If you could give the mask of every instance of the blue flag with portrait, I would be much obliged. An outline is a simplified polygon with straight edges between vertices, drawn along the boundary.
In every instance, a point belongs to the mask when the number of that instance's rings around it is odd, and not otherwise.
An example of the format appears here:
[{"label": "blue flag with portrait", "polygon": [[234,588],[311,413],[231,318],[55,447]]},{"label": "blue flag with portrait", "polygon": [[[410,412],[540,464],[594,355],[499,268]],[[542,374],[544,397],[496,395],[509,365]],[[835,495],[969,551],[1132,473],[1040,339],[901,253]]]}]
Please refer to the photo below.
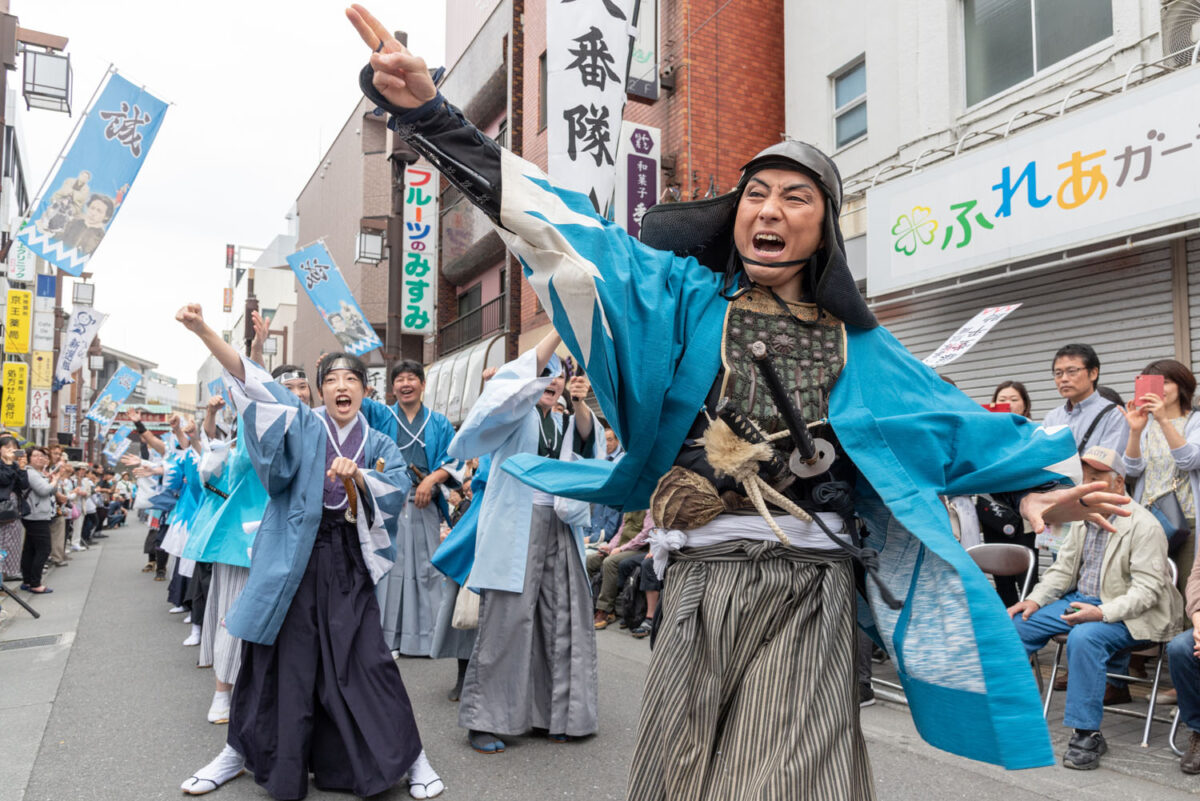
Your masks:
[{"label": "blue flag with portrait", "polygon": [[102,240],[125,199],[159,130],[168,105],[118,75],[113,75],[81,124],[78,135],[42,198],[17,238],[36,254],[70,275],[79,276]]},{"label": "blue flag with portrait", "polygon": [[124,422],[116,431],[109,440],[102,453],[110,464],[115,464],[124,454],[128,449],[131,443],[129,435],[133,430],[133,425]]},{"label": "blue flag with portrait", "polygon": [[141,374],[126,366],[121,366],[92,404],[85,418],[93,421],[103,430],[108,428],[112,423],[118,412],[120,404],[126,400],[141,379]]},{"label": "blue flag with portrait", "polygon": [[345,352],[360,356],[383,345],[375,331],[365,318],[327,248],[321,240],[286,257],[298,280]]}]

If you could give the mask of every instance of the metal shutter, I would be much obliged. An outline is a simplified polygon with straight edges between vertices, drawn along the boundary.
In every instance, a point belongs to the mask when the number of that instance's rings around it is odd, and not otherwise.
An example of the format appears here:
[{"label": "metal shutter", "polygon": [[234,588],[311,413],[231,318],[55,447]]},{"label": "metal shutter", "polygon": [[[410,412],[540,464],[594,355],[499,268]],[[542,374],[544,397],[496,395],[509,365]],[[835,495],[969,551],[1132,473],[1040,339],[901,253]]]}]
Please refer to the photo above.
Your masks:
[{"label": "metal shutter", "polygon": [[1189,367],[1196,370],[1196,360],[1200,355],[1200,237],[1192,237],[1186,240],[1186,260],[1188,276],[1188,302],[1190,322],[1191,353],[1193,362]]},{"label": "metal shutter", "polygon": [[[1052,268],[1021,277],[896,303],[874,309],[879,319],[919,358],[924,358],[982,308],[1019,302],[1023,304],[965,355],[938,371],[951,377],[966,394],[980,402],[988,402],[997,383],[1009,379],[1022,381],[1031,394],[1033,419],[1041,420],[1050,409],[1062,403],[1050,376],[1053,353],[1064,344],[1081,341],[1095,348],[1101,360],[1101,383],[1115,388],[1127,401],[1132,392],[1134,378],[1150,360],[1174,356],[1171,292],[1170,245],[1130,252],[1091,263]],[[1192,244],[1193,268],[1200,273],[1200,245]],[[1192,283],[1193,291],[1199,291],[1200,279]]]}]

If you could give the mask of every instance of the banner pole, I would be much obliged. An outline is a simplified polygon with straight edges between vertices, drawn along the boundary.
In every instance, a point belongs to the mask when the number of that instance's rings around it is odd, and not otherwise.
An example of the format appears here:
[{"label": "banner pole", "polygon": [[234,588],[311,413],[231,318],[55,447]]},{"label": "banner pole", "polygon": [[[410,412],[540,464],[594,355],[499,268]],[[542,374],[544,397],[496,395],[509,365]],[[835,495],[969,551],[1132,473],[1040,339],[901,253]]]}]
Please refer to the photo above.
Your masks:
[{"label": "banner pole", "polygon": [[53,162],[37,192],[26,209],[26,214],[37,207],[41,200],[44,190],[59,166],[60,162],[64,160],[66,153],[76,138],[82,124],[90,112],[97,98],[108,79],[116,70],[111,61],[86,106],[84,113],[79,116],[73,129]]}]

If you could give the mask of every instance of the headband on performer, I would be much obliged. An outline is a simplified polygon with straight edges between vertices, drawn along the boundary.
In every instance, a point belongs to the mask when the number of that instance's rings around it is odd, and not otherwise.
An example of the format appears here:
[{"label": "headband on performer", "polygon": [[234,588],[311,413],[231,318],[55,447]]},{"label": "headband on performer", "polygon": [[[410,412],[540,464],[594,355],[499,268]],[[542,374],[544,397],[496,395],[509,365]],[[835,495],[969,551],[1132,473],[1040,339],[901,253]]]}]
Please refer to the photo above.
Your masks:
[{"label": "headband on performer", "polygon": [[366,367],[363,361],[352,354],[346,353],[333,353],[322,360],[319,368],[317,380],[319,385],[323,384],[325,379],[332,370],[348,370],[357,376],[365,388],[366,384]]},{"label": "headband on performer", "polygon": [[307,381],[306,373],[302,370],[295,370],[293,371],[286,371],[280,374],[277,378],[278,382],[285,384],[288,382],[296,380]]}]

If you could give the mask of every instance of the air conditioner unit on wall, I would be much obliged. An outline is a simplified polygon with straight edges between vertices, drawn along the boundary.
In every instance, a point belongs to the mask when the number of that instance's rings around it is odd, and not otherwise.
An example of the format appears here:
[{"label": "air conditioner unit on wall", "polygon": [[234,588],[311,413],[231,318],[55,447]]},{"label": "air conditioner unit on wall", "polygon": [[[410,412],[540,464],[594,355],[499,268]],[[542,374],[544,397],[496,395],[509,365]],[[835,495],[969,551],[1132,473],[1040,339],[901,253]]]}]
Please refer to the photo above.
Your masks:
[{"label": "air conditioner unit on wall", "polygon": [[1193,52],[1200,41],[1200,0],[1165,0],[1161,10],[1161,38],[1164,56],[1173,56],[1166,63],[1170,66],[1184,67],[1192,63]]}]

